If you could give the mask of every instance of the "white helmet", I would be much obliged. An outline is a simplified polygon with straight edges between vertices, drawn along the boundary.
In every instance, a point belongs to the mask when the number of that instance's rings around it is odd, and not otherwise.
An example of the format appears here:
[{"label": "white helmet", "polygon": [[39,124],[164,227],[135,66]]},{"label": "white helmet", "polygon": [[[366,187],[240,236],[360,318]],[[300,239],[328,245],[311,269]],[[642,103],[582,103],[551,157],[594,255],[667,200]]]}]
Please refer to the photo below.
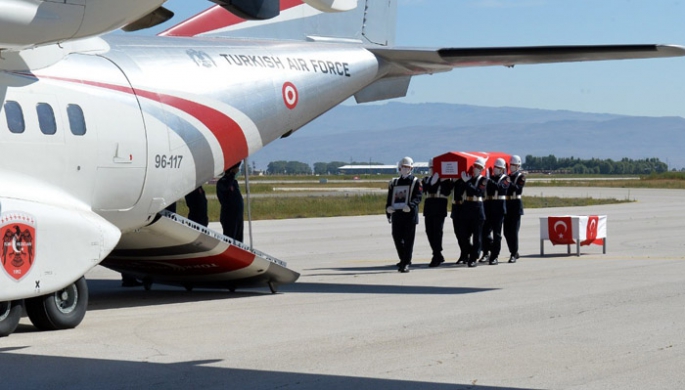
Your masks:
[{"label": "white helmet", "polygon": [[504,169],[506,169],[506,164],[504,159],[502,158],[497,158],[495,162],[494,167]]},{"label": "white helmet", "polygon": [[473,165],[477,165],[481,167],[481,169],[484,169],[485,167],[485,159],[481,157],[478,157],[475,161]]},{"label": "white helmet", "polygon": [[398,170],[402,168],[403,166],[411,168],[413,168],[413,160],[412,158],[407,156],[407,157],[402,158],[398,164]]},{"label": "white helmet", "polygon": [[520,166],[521,164],[521,158],[517,155],[512,155],[510,161],[510,165],[516,165]]}]

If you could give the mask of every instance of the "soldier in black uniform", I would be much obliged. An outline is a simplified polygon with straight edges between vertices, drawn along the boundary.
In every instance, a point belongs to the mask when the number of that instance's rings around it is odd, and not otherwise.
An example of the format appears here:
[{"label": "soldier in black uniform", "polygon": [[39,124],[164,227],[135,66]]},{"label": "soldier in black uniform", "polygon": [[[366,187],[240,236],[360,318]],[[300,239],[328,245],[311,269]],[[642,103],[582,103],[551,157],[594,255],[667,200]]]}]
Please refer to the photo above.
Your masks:
[{"label": "soldier in black uniform", "polygon": [[409,268],[412,258],[416,226],[418,223],[418,210],[422,196],[422,190],[421,181],[411,174],[413,167],[413,160],[409,157],[404,157],[397,166],[400,172],[400,177],[392,179],[389,184],[388,194],[386,204],[386,216],[392,225],[392,235],[400,261],[398,264],[398,271],[404,273],[409,272]]},{"label": "soldier in black uniform", "polygon": [[433,172],[432,159],[429,163],[432,175],[425,177],[422,181],[422,185],[425,197],[423,213],[427,237],[432,250],[432,258],[429,267],[436,267],[445,261],[442,253],[442,245],[444,221],[447,214],[447,206],[448,200],[452,187],[452,181],[448,179],[441,179],[437,172]]},{"label": "soldier in black uniform", "polygon": [[226,170],[224,174],[218,181],[216,190],[218,199],[221,205],[220,217],[220,221],[224,235],[241,242],[243,241],[243,223],[244,205],[238,182],[235,178],[240,169],[240,162]]},{"label": "soldier in black uniform", "polygon": [[208,226],[209,219],[208,214],[208,204],[204,189],[200,186],[185,196],[186,203],[189,209],[188,218],[189,219],[203,226]]},{"label": "soldier in black uniform", "polygon": [[503,225],[504,229],[504,234],[510,253],[509,263],[515,263],[519,257],[518,248],[519,250],[518,239],[521,217],[524,213],[521,196],[526,179],[524,171],[520,171],[521,164],[521,160],[519,156],[513,155],[510,160],[510,172],[509,177],[511,183],[507,192],[506,204],[507,212],[505,216]]},{"label": "soldier in black uniform", "polygon": [[463,243],[467,250],[468,257],[467,261],[469,267],[476,267],[479,254],[481,250],[481,241],[482,229],[485,218],[483,203],[486,185],[488,179],[480,175],[485,166],[483,158],[478,158],[469,171],[471,173],[462,172],[462,179],[465,184],[464,202],[461,208],[461,219],[462,223],[459,226],[462,232]]},{"label": "soldier in black uniform", "polygon": [[486,188],[486,195],[484,205],[486,219],[483,228],[483,256],[479,262],[489,262],[490,265],[498,265],[498,257],[501,249],[502,231],[503,222],[506,211],[506,195],[509,185],[509,178],[506,172],[506,164],[504,159],[498,158],[494,165],[493,175],[489,178]]},{"label": "soldier in black uniform", "polygon": [[456,263],[457,264],[465,264],[468,257],[468,248],[464,243],[463,230],[459,227],[463,225],[462,216],[462,212],[461,212],[464,201],[465,191],[465,182],[460,178],[452,181],[453,193],[452,207],[450,216],[452,220],[454,231],[460,251],[460,255]]}]

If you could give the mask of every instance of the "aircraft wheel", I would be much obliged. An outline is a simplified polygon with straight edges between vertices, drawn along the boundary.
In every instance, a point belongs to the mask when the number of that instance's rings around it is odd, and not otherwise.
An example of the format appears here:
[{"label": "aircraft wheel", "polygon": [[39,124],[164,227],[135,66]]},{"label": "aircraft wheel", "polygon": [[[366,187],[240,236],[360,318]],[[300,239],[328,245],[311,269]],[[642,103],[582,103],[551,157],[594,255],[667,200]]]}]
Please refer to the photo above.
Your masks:
[{"label": "aircraft wheel", "polygon": [[273,295],[277,293],[277,288],[276,284],[272,281],[269,281],[268,284],[269,287]]},{"label": "aircraft wheel", "polygon": [[146,278],[142,280],[143,286],[146,291],[150,291],[153,283],[152,284],[152,280],[150,278]]},{"label": "aircraft wheel", "polygon": [[193,292],[192,291],[194,287],[193,285],[188,284],[183,287],[189,292]]},{"label": "aircraft wheel", "polygon": [[32,298],[25,300],[25,305],[28,317],[36,328],[43,330],[57,330],[74,328],[80,324],[84,317],[87,309],[88,301],[88,288],[85,278],[81,277],[79,280],[63,289],[47,295]]},{"label": "aircraft wheel", "polygon": [[22,313],[23,306],[21,300],[17,301],[8,301],[0,302],[0,337],[4,337],[9,335],[15,331],[19,323]]}]

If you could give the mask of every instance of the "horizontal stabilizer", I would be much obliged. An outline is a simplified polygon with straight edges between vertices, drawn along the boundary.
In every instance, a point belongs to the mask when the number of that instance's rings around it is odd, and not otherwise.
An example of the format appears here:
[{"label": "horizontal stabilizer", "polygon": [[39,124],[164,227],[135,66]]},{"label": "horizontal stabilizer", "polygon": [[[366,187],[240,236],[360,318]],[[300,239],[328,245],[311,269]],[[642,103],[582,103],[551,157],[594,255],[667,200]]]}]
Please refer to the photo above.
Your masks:
[{"label": "horizontal stabilizer", "polygon": [[197,287],[234,289],[238,287],[251,287],[270,286],[292,283],[298,279],[299,274],[287,268],[285,262],[250,248],[241,243],[178,215],[165,210],[161,212],[153,223],[136,231],[124,234],[116,248],[101,264],[118,272],[127,273],[147,282],[182,286],[188,288]]},{"label": "horizontal stabilizer", "polygon": [[386,77],[390,77],[402,75],[412,75],[441,72],[461,67],[506,66],[568,62],[658,58],[685,56],[685,47],[670,45],[598,45],[596,46],[554,46],[479,48],[445,48],[436,50],[426,49],[409,49],[376,47],[369,49],[376,55],[386,61]]}]

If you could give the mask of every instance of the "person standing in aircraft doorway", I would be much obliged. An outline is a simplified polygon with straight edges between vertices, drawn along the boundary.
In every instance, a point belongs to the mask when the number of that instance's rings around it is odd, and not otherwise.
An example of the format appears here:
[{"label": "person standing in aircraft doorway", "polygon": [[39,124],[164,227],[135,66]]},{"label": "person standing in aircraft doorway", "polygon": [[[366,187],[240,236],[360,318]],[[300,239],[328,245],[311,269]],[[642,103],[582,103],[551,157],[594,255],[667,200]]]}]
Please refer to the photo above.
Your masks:
[{"label": "person standing in aircraft doorway", "polygon": [[208,211],[208,203],[204,189],[200,186],[185,196],[185,200],[189,210],[188,217],[191,220],[203,226],[207,227],[209,222]]},{"label": "person standing in aircraft doorway", "polygon": [[506,203],[507,212],[505,216],[503,225],[504,235],[510,252],[509,263],[515,263],[519,257],[518,248],[519,250],[519,243],[518,239],[521,217],[524,213],[522,199],[522,193],[526,180],[526,176],[525,172],[520,170],[521,166],[521,158],[517,155],[513,155],[510,160],[510,171],[509,176],[511,183],[507,192]]},{"label": "person standing in aircraft doorway", "polygon": [[439,174],[433,170],[433,160],[429,160],[429,175],[422,180],[422,185],[424,193],[424,207],[423,212],[426,232],[429,243],[432,250],[432,258],[429,267],[437,267],[445,261],[442,252],[442,247],[444,220],[447,215],[447,208],[448,200],[452,187],[452,181],[449,179],[440,178]]},{"label": "person standing in aircraft doorway", "polygon": [[216,187],[216,191],[218,199],[221,205],[220,217],[220,221],[224,235],[232,238],[243,243],[243,224],[244,204],[242,196],[236,176],[240,169],[240,162],[225,171],[223,176],[218,181]]},{"label": "person standing in aircraft doorway", "polygon": [[409,272],[409,268],[412,258],[416,227],[418,223],[418,211],[422,196],[422,187],[421,182],[416,177],[412,175],[413,161],[410,157],[404,157],[398,164],[398,168],[400,176],[391,180],[389,186],[386,204],[386,216],[392,225],[392,235],[394,242],[400,261],[397,265],[398,271],[404,273]]},{"label": "person standing in aircraft doorway", "polygon": [[481,175],[485,165],[484,158],[478,157],[469,170],[469,173],[462,172],[461,177],[465,184],[464,202],[461,209],[461,224],[457,227],[462,230],[462,236],[468,255],[468,267],[476,267],[479,254],[481,250],[481,246],[482,230],[485,218],[483,203],[483,197],[485,192],[486,184],[488,179]]}]

